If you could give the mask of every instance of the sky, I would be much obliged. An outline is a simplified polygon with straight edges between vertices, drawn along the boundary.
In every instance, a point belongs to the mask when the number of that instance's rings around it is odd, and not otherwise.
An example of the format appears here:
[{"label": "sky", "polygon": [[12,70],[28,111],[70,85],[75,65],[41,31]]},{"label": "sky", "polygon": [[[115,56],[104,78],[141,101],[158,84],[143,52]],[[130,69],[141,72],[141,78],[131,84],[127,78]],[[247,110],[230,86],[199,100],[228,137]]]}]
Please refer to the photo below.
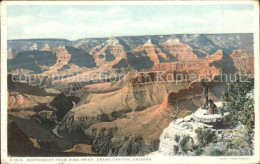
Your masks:
[{"label": "sky", "polygon": [[253,5],[247,4],[240,5],[235,5],[149,5],[102,5],[72,5],[68,6],[64,5],[7,5],[7,37],[9,40],[14,39],[47,38],[62,38],[72,40],[83,38],[106,37],[140,35],[152,35],[175,34],[224,33],[253,33]]}]

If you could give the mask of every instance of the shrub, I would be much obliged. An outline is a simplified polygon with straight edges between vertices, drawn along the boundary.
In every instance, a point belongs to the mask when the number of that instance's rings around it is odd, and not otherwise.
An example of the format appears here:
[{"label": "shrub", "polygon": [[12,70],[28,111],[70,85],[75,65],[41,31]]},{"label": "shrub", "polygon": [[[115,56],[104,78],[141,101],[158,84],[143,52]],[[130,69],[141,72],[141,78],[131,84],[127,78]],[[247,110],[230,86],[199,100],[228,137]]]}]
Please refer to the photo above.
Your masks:
[{"label": "shrub", "polygon": [[187,148],[187,145],[190,140],[192,141],[192,145],[193,144],[193,140],[190,136],[184,135],[182,139],[180,141],[180,148],[185,152],[190,148]]},{"label": "shrub", "polygon": [[176,145],[174,145],[174,154],[177,155],[179,151],[179,147]]},{"label": "shrub", "polygon": [[224,103],[223,102],[223,106],[216,108],[218,109],[218,113],[222,115],[223,116],[226,111],[224,107]]},{"label": "shrub", "polygon": [[194,147],[195,156],[196,155],[201,155],[203,152],[203,148],[201,146],[198,146]]},{"label": "shrub", "polygon": [[198,147],[199,145],[199,147],[203,147],[207,145],[212,142],[216,142],[217,140],[217,136],[216,138],[215,132],[210,129],[199,128],[198,127],[195,131],[197,135],[199,143]]},{"label": "shrub", "polygon": [[180,136],[179,135],[175,135],[175,141],[178,142],[179,142]]},{"label": "shrub", "polygon": [[184,136],[180,142],[181,149],[182,148],[184,148],[187,144],[190,138],[188,137],[190,136]]},{"label": "shrub", "polygon": [[225,151],[223,155],[226,156],[238,156],[239,155],[237,151],[234,149],[227,149],[229,150]]},{"label": "shrub", "polygon": [[212,148],[207,148],[209,149],[205,150],[204,155],[213,156],[219,156],[224,155],[224,152],[226,151],[222,151],[218,149]]}]

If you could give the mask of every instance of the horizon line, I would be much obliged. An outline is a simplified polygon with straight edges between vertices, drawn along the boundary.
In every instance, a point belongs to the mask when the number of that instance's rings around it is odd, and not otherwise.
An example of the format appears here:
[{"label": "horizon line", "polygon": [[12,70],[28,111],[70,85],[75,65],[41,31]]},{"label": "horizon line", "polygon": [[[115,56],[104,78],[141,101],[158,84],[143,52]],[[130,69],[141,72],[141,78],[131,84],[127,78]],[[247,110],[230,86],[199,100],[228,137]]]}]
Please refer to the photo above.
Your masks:
[{"label": "horizon line", "polygon": [[236,34],[255,34],[252,32],[236,32],[234,33],[183,33],[167,34],[153,34],[155,35],[151,34],[139,35],[126,35],[110,36],[94,37],[88,37],[75,39],[59,38],[35,38],[13,39],[7,39],[7,41],[11,41],[26,40],[48,40],[53,39],[53,40],[57,39],[71,41],[77,41],[83,39],[102,39],[111,38],[128,37],[133,37],[150,36],[159,36],[176,35],[219,35],[223,34],[221,35]]}]

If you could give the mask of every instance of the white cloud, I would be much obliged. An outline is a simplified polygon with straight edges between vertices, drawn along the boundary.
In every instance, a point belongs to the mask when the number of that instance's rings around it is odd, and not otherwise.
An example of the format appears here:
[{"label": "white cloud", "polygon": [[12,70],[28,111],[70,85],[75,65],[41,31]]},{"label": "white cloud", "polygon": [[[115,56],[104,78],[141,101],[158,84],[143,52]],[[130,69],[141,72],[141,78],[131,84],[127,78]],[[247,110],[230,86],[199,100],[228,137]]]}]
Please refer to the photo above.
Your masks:
[{"label": "white cloud", "polygon": [[111,7],[113,8],[109,8],[106,12],[108,14],[117,14],[123,11],[123,9],[119,7]]},{"label": "white cloud", "polygon": [[75,18],[86,17],[94,17],[99,16],[101,12],[100,11],[92,10],[87,11],[79,10],[71,9],[70,9],[63,11],[61,14],[65,17],[71,17]]},{"label": "white cloud", "polygon": [[166,21],[162,20],[156,20],[150,21],[146,20],[142,21],[138,21],[130,19],[122,19],[120,20],[115,20],[110,22],[109,25],[119,27],[117,28],[125,27],[138,28],[147,29],[156,28],[156,29],[165,27],[169,24]]},{"label": "white cloud", "polygon": [[187,15],[181,15],[177,17],[177,19],[179,22],[192,23],[197,23],[204,24],[209,22],[207,18],[205,16],[204,18],[198,17],[195,18]]},{"label": "white cloud", "polygon": [[12,17],[8,17],[7,21],[8,25],[12,26],[12,25],[24,23],[24,24],[29,22],[32,18],[32,16],[26,15],[21,15],[23,16]]},{"label": "white cloud", "polygon": [[102,16],[102,17],[106,16],[110,16],[116,14],[117,14],[123,11],[122,8],[118,7],[111,7],[106,10],[102,11],[98,10],[89,10],[87,11],[83,10],[69,9],[62,12],[61,14],[65,16],[66,17],[73,17],[77,19],[77,18],[84,17],[88,17],[92,18],[93,17],[97,17]]},{"label": "white cloud", "polygon": [[82,14],[82,16],[91,17],[96,17],[100,15],[101,13],[101,12],[93,10],[94,11],[88,11]]}]

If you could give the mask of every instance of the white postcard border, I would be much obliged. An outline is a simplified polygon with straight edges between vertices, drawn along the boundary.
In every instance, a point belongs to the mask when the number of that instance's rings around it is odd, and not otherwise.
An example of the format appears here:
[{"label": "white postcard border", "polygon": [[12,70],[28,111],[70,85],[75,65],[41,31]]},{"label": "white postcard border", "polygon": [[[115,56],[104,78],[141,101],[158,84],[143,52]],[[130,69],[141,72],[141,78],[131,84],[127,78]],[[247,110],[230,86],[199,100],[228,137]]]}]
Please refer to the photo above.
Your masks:
[{"label": "white postcard border", "polygon": [[[258,1],[198,1],[194,2],[188,1],[149,1],[151,2],[143,1],[139,2],[135,1],[98,1],[77,1],[73,2],[65,1],[27,1],[23,2],[15,1],[10,1],[1,3],[1,156],[2,162],[9,163],[72,163],[73,161],[76,163],[85,163],[88,161],[87,163],[105,163],[109,162],[118,163],[170,163],[174,162],[179,163],[186,163],[190,162],[195,163],[222,163],[226,162],[231,163],[257,163],[259,160],[259,135],[260,137],[259,130],[259,102],[260,98],[259,93],[259,71],[260,73],[259,66],[259,5]],[[8,157],[7,152],[7,14],[7,5],[82,5],[80,4],[89,5],[199,5],[234,4],[254,4],[255,8],[254,14],[255,12],[254,45],[255,67],[255,122],[256,126],[255,141],[255,152],[253,156],[225,156],[211,157],[203,156],[193,157],[187,156],[183,157],[175,156],[171,157],[167,156],[149,157]],[[134,161],[135,158],[138,161]],[[63,161],[66,159],[68,161]],[[130,161],[126,161],[129,159]]]}]

